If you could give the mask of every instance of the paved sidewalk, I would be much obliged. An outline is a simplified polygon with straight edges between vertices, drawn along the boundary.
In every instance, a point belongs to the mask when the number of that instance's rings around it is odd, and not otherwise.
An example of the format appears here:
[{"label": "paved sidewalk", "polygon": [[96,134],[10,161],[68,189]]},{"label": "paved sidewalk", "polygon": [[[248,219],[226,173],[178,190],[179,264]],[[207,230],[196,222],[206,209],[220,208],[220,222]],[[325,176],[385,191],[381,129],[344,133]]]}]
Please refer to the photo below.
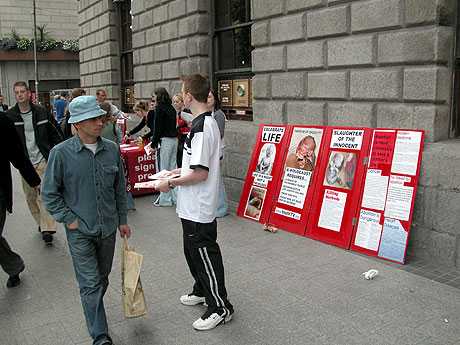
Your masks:
[{"label": "paved sidewalk", "polygon": [[[149,316],[125,321],[122,314],[120,291],[120,240],[117,246],[116,258],[106,299],[106,306],[111,330],[116,345],[200,345],[248,345],[335,344],[347,345],[362,344],[391,345],[421,344],[460,345],[460,290],[411,273],[394,266],[282,231],[275,234],[264,232],[258,224],[230,216],[219,221],[219,241],[223,253],[229,296],[237,311],[232,322],[208,332],[195,332],[190,324],[204,312],[203,306],[183,307],[178,300],[180,295],[190,291],[192,282],[183,257],[181,241],[181,226],[172,208],[152,208],[150,196],[136,199],[137,210],[129,215],[135,232],[131,242],[144,257],[142,279],[149,307]],[[72,266],[63,230],[56,236],[54,248],[44,246],[29,214],[16,176],[15,214],[7,218],[5,235],[14,249],[22,254],[26,262],[26,270],[22,276],[22,286],[11,290],[5,287],[7,276],[0,271],[0,345],[91,345],[85,326]],[[362,280],[361,273],[371,268],[377,268],[381,274],[373,281]]]}]

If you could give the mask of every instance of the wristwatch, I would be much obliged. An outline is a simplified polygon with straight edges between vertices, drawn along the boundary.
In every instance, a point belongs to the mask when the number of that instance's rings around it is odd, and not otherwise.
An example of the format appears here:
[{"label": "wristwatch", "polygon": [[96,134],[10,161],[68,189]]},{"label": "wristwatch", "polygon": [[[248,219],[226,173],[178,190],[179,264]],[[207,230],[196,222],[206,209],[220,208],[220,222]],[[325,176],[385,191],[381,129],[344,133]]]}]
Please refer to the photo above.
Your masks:
[{"label": "wristwatch", "polygon": [[172,185],[171,180],[168,180],[168,185],[169,189],[174,189],[175,187],[176,186]]}]

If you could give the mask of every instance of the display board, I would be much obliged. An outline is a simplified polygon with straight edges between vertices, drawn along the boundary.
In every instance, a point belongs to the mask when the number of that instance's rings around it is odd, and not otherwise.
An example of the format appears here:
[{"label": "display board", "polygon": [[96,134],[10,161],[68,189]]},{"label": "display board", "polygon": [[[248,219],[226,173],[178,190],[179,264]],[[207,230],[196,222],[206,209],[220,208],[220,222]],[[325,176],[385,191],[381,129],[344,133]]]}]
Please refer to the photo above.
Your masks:
[{"label": "display board", "polygon": [[288,130],[287,126],[277,125],[260,125],[254,149],[243,188],[237,213],[239,216],[257,221],[263,224],[267,223],[269,218],[272,205],[273,196],[280,179],[280,175],[284,161],[285,148]]},{"label": "display board", "polygon": [[404,264],[412,218],[415,198],[419,176],[424,136],[423,131],[417,130],[357,128],[342,127],[261,125],[238,208],[238,215],[344,248]]},{"label": "display board", "polygon": [[374,129],[372,138],[369,161],[365,173],[365,184],[360,199],[360,205],[357,215],[357,225],[354,231],[351,249],[369,255],[397,262],[404,264],[412,219],[414,203],[419,177],[424,135],[423,131],[386,129]]},{"label": "display board", "polygon": [[302,235],[304,235],[312,202],[314,202],[314,182],[318,173],[316,167],[320,165],[324,152],[323,138],[326,127],[314,126],[293,126],[289,133],[289,138],[286,142],[288,147],[286,156],[281,167],[281,181],[276,188],[274,195],[272,208],[269,220],[269,224],[281,229]]},{"label": "display board", "polygon": [[366,159],[368,153],[371,130],[364,128],[329,127],[326,132],[325,143],[326,148],[323,153],[325,157],[318,167],[319,173],[314,192],[316,200],[312,205],[307,226],[306,236],[344,248],[349,248],[353,230],[353,219],[357,209],[362,186]]}]

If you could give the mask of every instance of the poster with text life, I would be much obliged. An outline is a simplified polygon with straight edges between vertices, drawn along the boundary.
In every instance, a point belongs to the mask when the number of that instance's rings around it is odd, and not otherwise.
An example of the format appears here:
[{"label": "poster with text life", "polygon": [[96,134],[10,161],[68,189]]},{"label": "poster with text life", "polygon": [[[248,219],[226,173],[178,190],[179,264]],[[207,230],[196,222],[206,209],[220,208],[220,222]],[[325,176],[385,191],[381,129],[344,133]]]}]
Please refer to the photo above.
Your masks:
[{"label": "poster with text life", "polygon": [[280,169],[283,159],[283,148],[286,138],[286,126],[264,125],[260,125],[258,134],[249,166],[238,209],[238,215],[247,218],[260,222],[265,224],[268,220],[272,204],[272,198],[275,187],[279,181]]}]

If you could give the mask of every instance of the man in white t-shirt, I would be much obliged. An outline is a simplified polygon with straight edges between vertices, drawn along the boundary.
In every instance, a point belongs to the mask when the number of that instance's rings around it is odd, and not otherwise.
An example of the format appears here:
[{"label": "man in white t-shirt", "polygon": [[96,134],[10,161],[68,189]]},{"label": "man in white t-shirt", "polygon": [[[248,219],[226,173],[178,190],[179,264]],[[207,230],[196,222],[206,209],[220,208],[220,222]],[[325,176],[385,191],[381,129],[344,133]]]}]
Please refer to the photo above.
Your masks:
[{"label": "man in white t-shirt", "polygon": [[185,106],[192,111],[193,117],[192,125],[184,145],[182,168],[172,171],[173,175],[180,173],[180,177],[161,182],[157,188],[162,192],[166,192],[173,188],[178,187],[177,200],[177,212],[182,224],[183,230],[184,252],[190,271],[195,281],[192,292],[180,297],[180,302],[185,305],[194,305],[206,303],[208,307],[206,312],[192,324],[196,330],[208,330],[231,320],[234,310],[227,298],[224,275],[224,269],[220,249],[216,241],[217,235],[216,211],[217,207],[220,172],[220,152],[221,140],[218,126],[212,115],[207,104],[207,99],[210,89],[209,80],[198,74],[183,78],[182,92]]}]

